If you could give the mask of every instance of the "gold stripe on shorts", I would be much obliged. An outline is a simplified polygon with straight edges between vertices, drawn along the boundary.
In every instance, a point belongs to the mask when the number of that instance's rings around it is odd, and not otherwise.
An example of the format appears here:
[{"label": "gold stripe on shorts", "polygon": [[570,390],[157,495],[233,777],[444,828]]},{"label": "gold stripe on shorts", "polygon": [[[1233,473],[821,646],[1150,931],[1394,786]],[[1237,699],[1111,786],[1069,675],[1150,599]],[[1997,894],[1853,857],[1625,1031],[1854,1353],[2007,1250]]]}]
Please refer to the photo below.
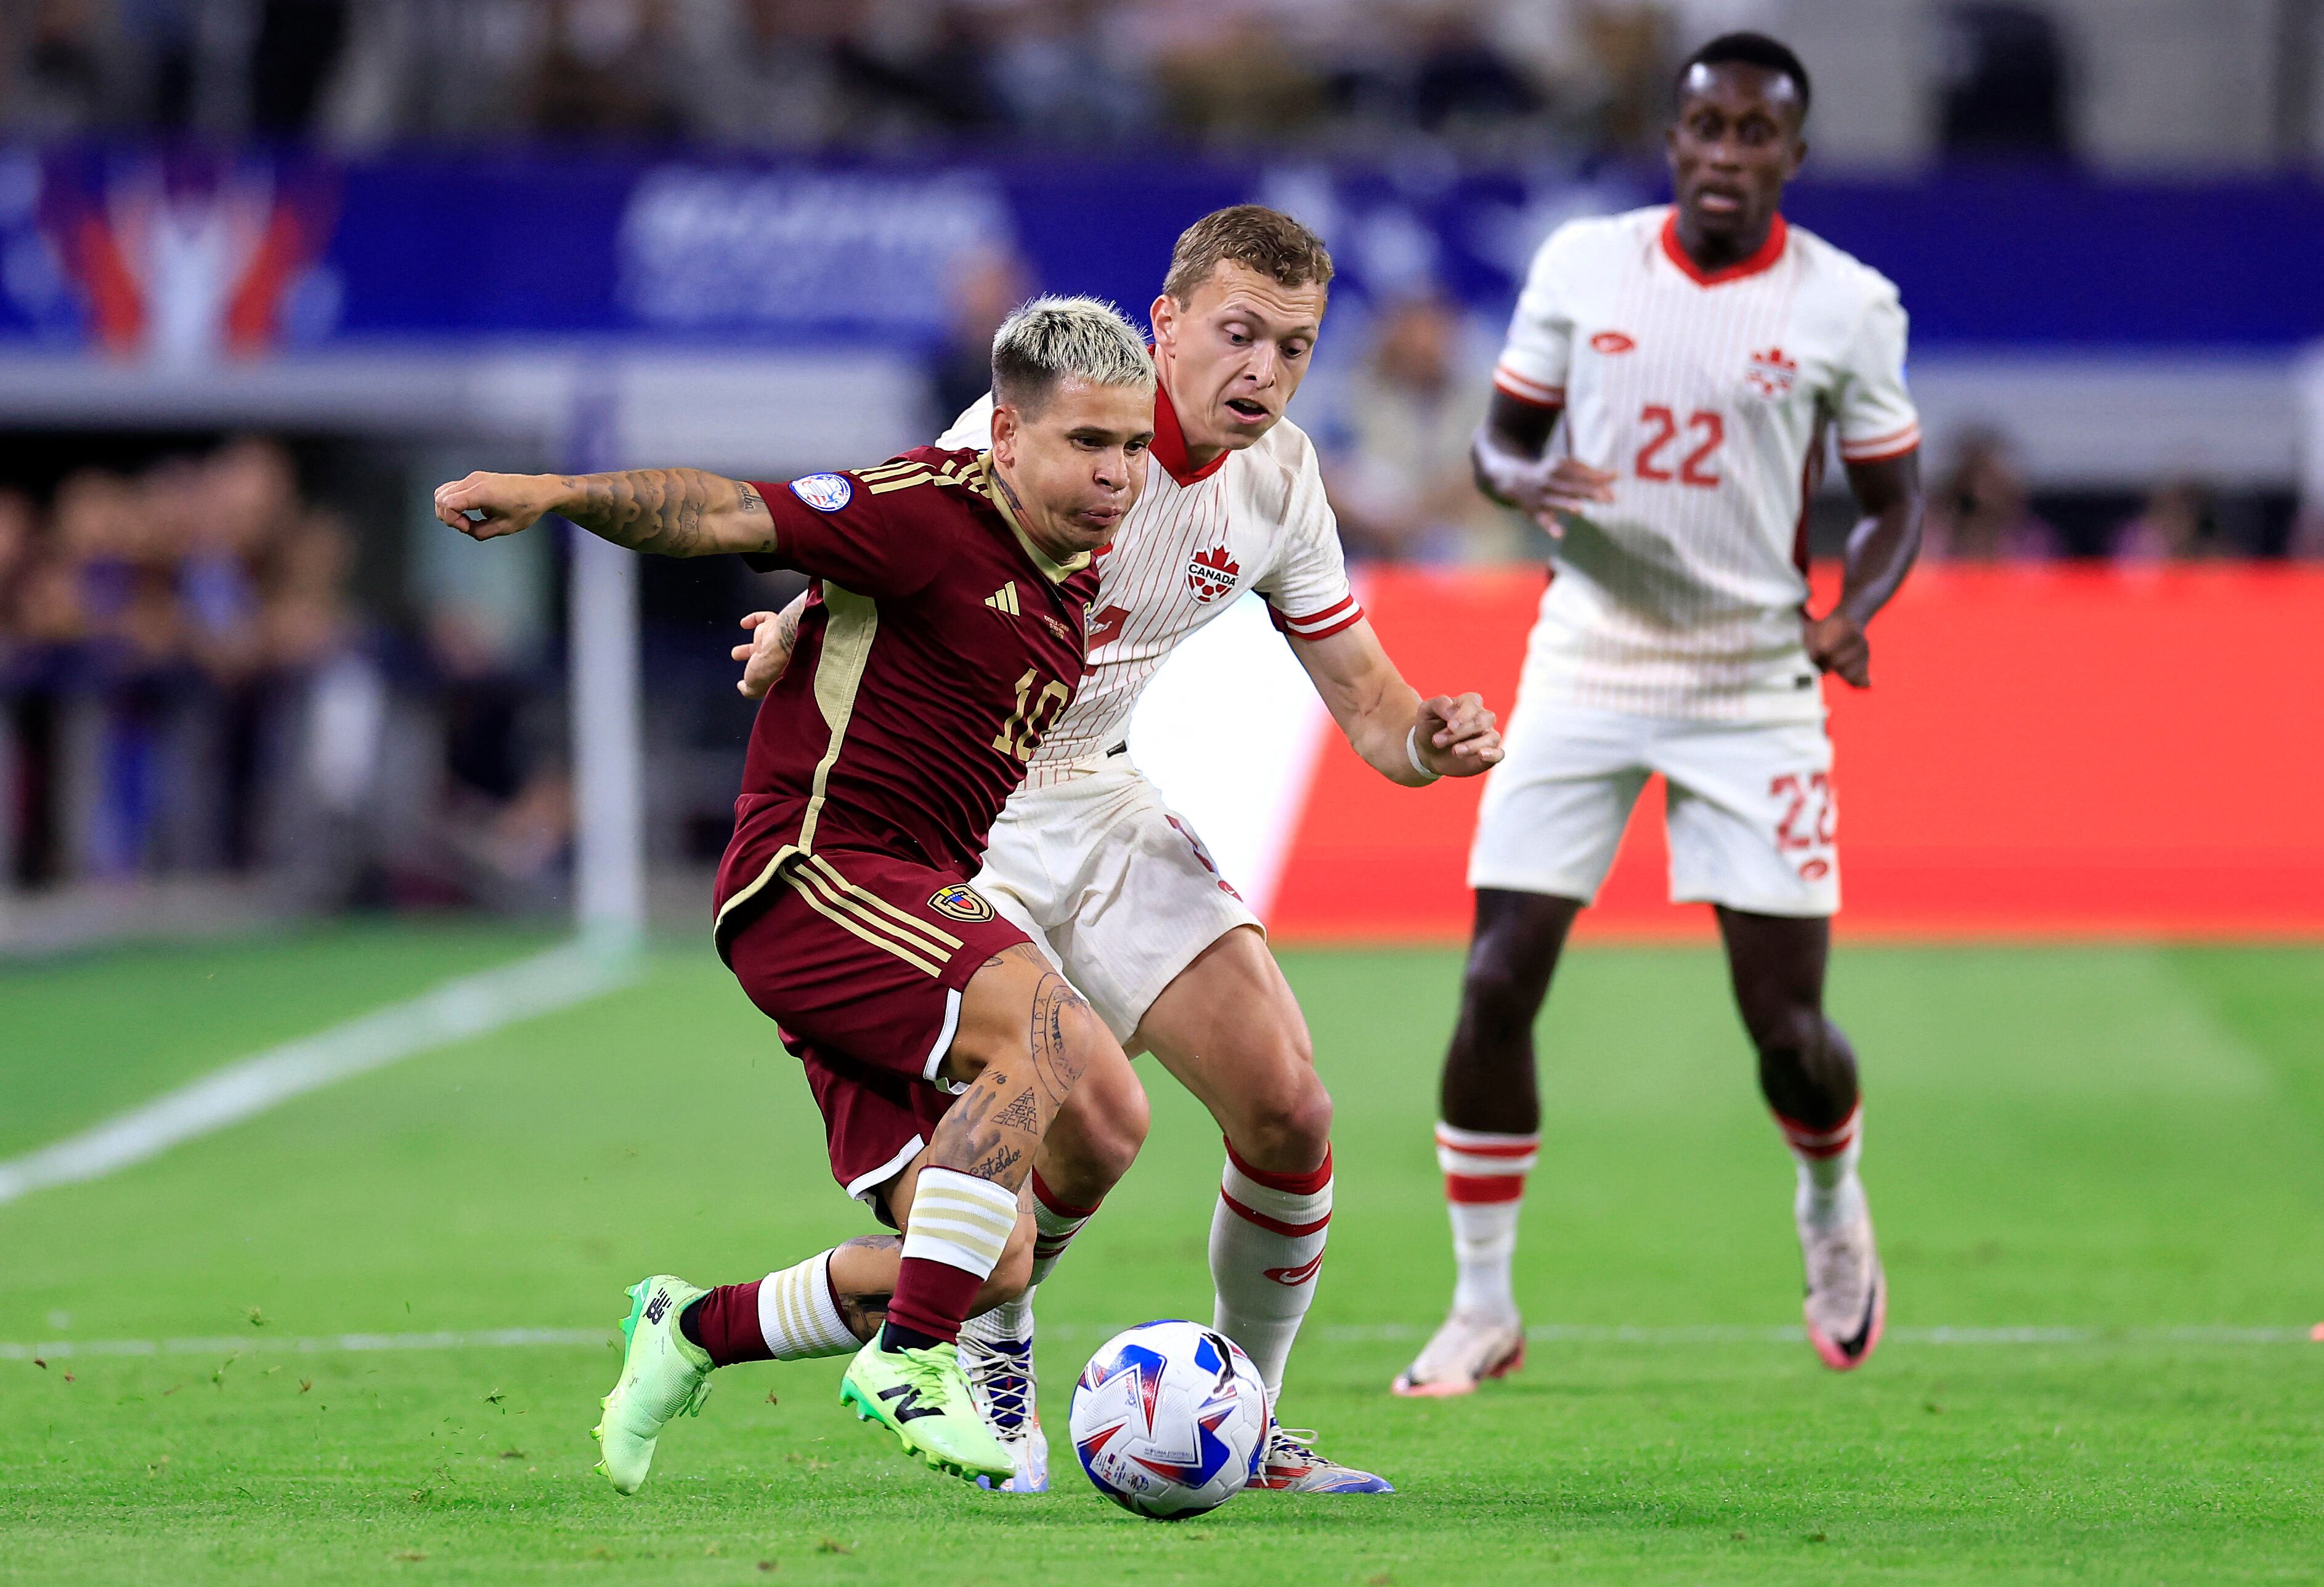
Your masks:
[{"label": "gold stripe on shorts", "polygon": [[885,925],[846,900],[833,901],[825,890],[829,885],[819,877],[808,875],[803,867],[794,867],[784,873],[784,879],[810,908],[863,941],[881,948],[933,977],[940,977],[945,965],[941,957],[930,957],[920,945],[899,942],[896,937],[872,927]]}]

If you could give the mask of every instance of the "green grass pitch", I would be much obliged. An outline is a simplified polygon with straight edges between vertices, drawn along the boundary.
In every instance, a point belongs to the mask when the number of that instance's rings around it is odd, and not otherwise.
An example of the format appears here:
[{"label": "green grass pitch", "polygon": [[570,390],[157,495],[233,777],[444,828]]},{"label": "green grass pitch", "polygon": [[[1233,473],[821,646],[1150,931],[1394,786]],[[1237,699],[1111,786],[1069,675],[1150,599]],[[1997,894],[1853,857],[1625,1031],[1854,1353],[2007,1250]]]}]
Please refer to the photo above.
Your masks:
[{"label": "green grass pitch", "polygon": [[[624,1285],[658,1268],[706,1281],[751,1278],[869,1226],[831,1182],[798,1071],[702,944],[666,946],[632,989],[343,1084],[109,1177],[0,1205],[0,1342],[73,1342],[56,1360],[0,1358],[0,1579],[60,1582],[2313,1582],[2324,1576],[2324,1345],[2303,1342],[2324,1298],[2324,948],[1845,949],[1832,996],[1867,1064],[1868,1184],[1892,1279],[1891,1338],[1866,1370],[1840,1378],[1770,1332],[1798,1322],[1787,1159],[1759,1107],[1715,954],[1697,948],[1577,951],[1544,1020],[1545,1138],[1520,1245],[1520,1297],[1541,1338],[1524,1373],[1462,1402],[1404,1403],[1384,1389],[1444,1305],[1451,1264],[1427,1129],[1458,960],[1440,952],[1286,955],[1338,1103],[1339,1207],[1314,1316],[1292,1365],[1286,1417],[1398,1483],[1392,1499],[1248,1496],[1194,1524],[1142,1524],[1096,1497],[1059,1438],[1049,1497],[981,1495],[909,1466],[835,1406],[835,1361],[724,1373],[701,1419],[673,1427],[645,1492],[620,1499],[589,1469]],[[124,953],[0,973],[0,1157],[53,1140],[224,1062],[540,945],[491,931],[364,927],[230,947]],[[1105,1333],[1150,1317],[1207,1312],[1204,1246],[1220,1149],[1199,1110],[1147,1065],[1157,1119],[1147,1156],[1043,1294],[1047,1422],[1060,1430],[1070,1377]],[[292,1352],[300,1338],[523,1328],[596,1330],[601,1339],[521,1346]],[[98,1341],[218,1341],[143,1356],[91,1352]],[[2083,1330],[2002,1341],[1936,1329]]]}]

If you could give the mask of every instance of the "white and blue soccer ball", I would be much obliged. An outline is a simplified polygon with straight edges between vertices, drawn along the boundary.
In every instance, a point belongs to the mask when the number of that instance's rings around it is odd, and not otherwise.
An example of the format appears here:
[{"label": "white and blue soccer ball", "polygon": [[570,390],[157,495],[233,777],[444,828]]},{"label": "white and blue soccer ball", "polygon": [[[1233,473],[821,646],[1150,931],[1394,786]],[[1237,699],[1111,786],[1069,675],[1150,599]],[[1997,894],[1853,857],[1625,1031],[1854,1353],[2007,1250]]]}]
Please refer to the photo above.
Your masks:
[{"label": "white and blue soccer ball", "polygon": [[1214,1509],[1246,1487],[1265,1454],[1271,1421],[1263,1379],[1248,1356],[1222,1333],[1189,1321],[1157,1321],[1127,1330],[1109,1341],[1093,1355],[1074,1388],[1069,1416],[1070,1435],[1084,1469],[1095,1487],[1127,1509],[1150,1519],[1184,1519]]}]

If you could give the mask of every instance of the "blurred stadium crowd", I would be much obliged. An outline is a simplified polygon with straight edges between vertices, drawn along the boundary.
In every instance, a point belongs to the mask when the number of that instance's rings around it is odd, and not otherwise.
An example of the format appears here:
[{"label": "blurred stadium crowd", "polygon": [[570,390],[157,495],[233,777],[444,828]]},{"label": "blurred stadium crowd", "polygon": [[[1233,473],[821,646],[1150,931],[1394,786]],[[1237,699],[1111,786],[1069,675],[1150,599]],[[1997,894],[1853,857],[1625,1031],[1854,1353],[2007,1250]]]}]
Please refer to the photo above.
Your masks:
[{"label": "blurred stadium crowd", "polygon": [[0,494],[0,886],[216,873],[244,878],[284,907],[480,902],[519,909],[542,904],[567,837],[559,696],[513,667],[448,609],[404,633],[353,590],[350,535],[340,518],[302,495],[291,454],[273,439],[246,436],[204,454],[167,457],[133,475],[86,468],[67,475],[45,506],[15,491]]},{"label": "blurred stadium crowd", "polygon": [[[1637,148],[1655,134],[1674,23],[1691,6],[1635,0],[14,0],[0,11],[0,125],[40,134],[156,128],[318,136],[337,146],[549,135],[692,142],[777,149],[892,147],[944,136],[1037,137],[1046,145],[1106,145],[1167,136],[1220,143],[1254,135],[1355,149],[1414,131],[1494,146],[1551,136],[1584,148]],[[1752,8],[1729,1],[1711,6],[1727,23]]]},{"label": "blurred stadium crowd", "polygon": [[[873,155],[955,143],[997,152],[1296,152],[1405,171],[1450,168],[1414,154],[1584,170],[1652,169],[1673,61],[1685,44],[1729,26],[1785,26],[1784,0],[0,0],[0,143],[275,141],[340,152],[547,143]],[[309,456],[313,436],[216,436],[166,449],[97,447],[98,466],[0,476],[0,891],[223,873],[296,908],[441,903],[549,909],[563,894],[572,823],[564,680],[553,664],[553,556],[531,575],[541,618],[518,644],[414,572],[390,512],[359,538],[325,502],[346,488]],[[1317,437],[1351,558],[1458,566],[1541,558],[1547,538],[1476,494],[1467,458],[1500,327],[1421,283],[1349,303],[1296,415]],[[1950,434],[1930,457],[1929,558],[1986,563],[2078,558],[2139,567],[2283,551],[2288,509],[2183,475],[2109,492],[2038,490],[2000,429]],[[644,572],[653,786],[659,858],[716,853],[746,711],[725,687],[724,633],[741,603],[779,604],[779,593],[657,567]],[[2106,79],[2073,56],[2077,35],[2038,5],[1943,0],[1949,43],[1916,53],[1935,155],[2069,157],[2077,128],[2131,124],[2070,114],[2073,85]],[[945,289],[954,322],[927,364],[930,434],[983,391],[991,328],[1041,281],[1022,259],[980,255]],[[1845,502],[1828,494],[1812,526],[1821,552],[1846,532]],[[2324,554],[2324,517],[2310,513],[2288,549]]]}]

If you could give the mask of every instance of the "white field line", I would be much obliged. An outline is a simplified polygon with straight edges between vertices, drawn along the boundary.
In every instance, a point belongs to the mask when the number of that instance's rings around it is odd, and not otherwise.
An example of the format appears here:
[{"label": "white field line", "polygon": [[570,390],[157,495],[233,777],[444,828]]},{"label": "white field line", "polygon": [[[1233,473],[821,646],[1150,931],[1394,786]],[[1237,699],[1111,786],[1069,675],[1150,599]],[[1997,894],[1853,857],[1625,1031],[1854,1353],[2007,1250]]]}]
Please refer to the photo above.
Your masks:
[{"label": "white field line", "polygon": [[[0,1344],[0,1360],[53,1360],[97,1356],[370,1353],[406,1351],[461,1351],[537,1347],[603,1348],[616,1339],[616,1330],[610,1328],[515,1328],[484,1331],[345,1334],[307,1337],[249,1335],[142,1340],[85,1340]],[[2294,1327],[2193,1325],[2116,1328],[2065,1326],[1986,1327],[1938,1326],[1890,1328],[1886,1335],[1890,1342],[1938,1345],[2272,1345],[2311,1342],[2311,1331]],[[1526,1330],[1534,1342],[1654,1345],[1744,1344],[1797,1345],[1803,1338],[1797,1327],[1722,1325],[1646,1327],[1630,1326],[1540,1325]],[[1334,1343],[1417,1341],[1427,1332],[1417,1325],[1329,1325],[1317,1332]],[[1043,1328],[1043,1336],[1065,1341],[1094,1340],[1108,1335],[1098,1324],[1065,1324]]]},{"label": "white field line", "polygon": [[583,941],[449,982],[417,996],[233,1063],[74,1136],[0,1163],[0,1206],[43,1188],[93,1179],[159,1155],[171,1147],[240,1122],[296,1097],[403,1059],[567,1007],[629,985],[640,973],[635,956]]},{"label": "white field line", "polygon": [[454,1351],[550,1346],[601,1348],[618,1338],[617,1329],[517,1328],[488,1331],[392,1333],[357,1333],[301,1338],[254,1335],[140,1340],[54,1341],[30,1344],[0,1342],[0,1360],[58,1360],[76,1357],[120,1356],[357,1353],[403,1351]]}]

